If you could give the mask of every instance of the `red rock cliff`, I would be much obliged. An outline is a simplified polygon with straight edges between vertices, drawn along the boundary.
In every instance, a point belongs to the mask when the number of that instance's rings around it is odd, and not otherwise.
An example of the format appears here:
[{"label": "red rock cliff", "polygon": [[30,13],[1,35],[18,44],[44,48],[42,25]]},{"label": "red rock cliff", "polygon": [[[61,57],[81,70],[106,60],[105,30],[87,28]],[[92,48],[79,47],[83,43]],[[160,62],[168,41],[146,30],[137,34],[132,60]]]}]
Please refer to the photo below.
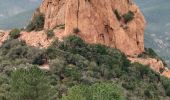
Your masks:
[{"label": "red rock cliff", "polygon": [[[90,43],[99,43],[119,49],[127,55],[133,55],[138,54],[144,51],[144,36],[145,20],[142,14],[139,9],[136,5],[132,0],[44,0],[39,8],[40,12],[44,14],[45,16],[45,22],[44,29],[52,29],[60,25],[65,25],[65,29],[63,29],[63,33],[59,35],[61,36],[60,37],[68,36],[70,34],[74,33],[75,30],[77,30],[77,35],[78,35],[87,42]],[[126,24],[122,16],[130,11],[134,13],[134,19]],[[115,12],[116,10],[119,14],[121,18],[119,21],[117,17],[116,16]]]}]

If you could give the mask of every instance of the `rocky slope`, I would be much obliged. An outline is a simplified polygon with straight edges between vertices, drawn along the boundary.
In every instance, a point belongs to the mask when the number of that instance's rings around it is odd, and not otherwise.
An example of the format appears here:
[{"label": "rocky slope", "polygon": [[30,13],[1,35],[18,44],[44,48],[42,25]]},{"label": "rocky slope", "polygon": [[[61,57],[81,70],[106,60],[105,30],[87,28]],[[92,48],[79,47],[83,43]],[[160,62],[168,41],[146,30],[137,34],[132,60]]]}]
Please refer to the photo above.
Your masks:
[{"label": "rocky slope", "polygon": [[[136,62],[140,63],[144,65],[148,65],[151,69],[158,73],[160,73],[160,74],[169,78],[170,78],[170,70],[164,65],[162,61],[154,58],[129,58],[131,57],[128,58],[132,63]],[[162,73],[161,71],[162,69]]]},{"label": "rocky slope", "polygon": [[[20,39],[25,41],[29,45],[39,47],[48,47],[53,40],[48,38],[45,34],[46,30],[53,29],[56,37],[62,40],[62,38],[71,34],[75,34],[78,35],[88,43],[100,43],[112,47],[119,49],[127,55],[131,57],[135,57],[138,54],[144,52],[144,38],[145,20],[142,14],[137,6],[130,0],[61,0],[44,0],[38,10],[34,14],[32,19],[39,14],[42,13],[45,15],[45,19],[44,30],[37,32],[36,31],[28,32],[23,31],[21,34]],[[164,72],[161,74],[170,78],[170,71],[164,66],[162,61],[158,61],[152,58],[144,59],[138,58],[128,58],[133,62],[137,62],[141,63],[145,65],[149,65],[151,68],[157,72],[160,72],[160,68],[165,68]],[[129,12],[133,12],[134,16],[133,20],[129,21],[127,24],[123,16]],[[8,32],[1,32],[2,35],[0,39],[1,43],[8,37]],[[115,10],[119,15],[118,17],[115,12]],[[60,26],[65,28],[59,28]]]},{"label": "rocky slope", "polygon": [[[85,40],[86,42],[91,43],[99,43],[119,49],[127,55],[133,55],[138,54],[144,51],[144,36],[145,20],[138,7],[130,0],[44,0],[39,8],[39,12],[37,11],[34,15],[35,17],[38,12],[45,14],[45,22],[44,29],[53,29],[58,26],[63,25],[65,25],[65,28],[63,32],[60,36],[63,37],[67,36],[70,34],[75,33]],[[134,13],[134,19],[128,23],[125,23],[124,18],[123,20],[123,15],[127,14],[129,11]],[[115,13],[114,13],[116,10],[121,18],[119,20],[117,17]]]}]

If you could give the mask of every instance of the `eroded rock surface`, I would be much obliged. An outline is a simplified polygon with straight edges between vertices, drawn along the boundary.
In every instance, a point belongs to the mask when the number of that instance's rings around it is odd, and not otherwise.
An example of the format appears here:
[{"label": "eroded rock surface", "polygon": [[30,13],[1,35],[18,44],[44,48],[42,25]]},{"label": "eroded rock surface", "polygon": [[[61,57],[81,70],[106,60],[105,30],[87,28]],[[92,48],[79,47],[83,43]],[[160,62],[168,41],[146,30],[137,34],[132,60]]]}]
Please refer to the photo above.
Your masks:
[{"label": "eroded rock surface", "polygon": [[[61,25],[65,25],[65,28],[62,34],[60,34],[60,37],[64,37],[74,33],[78,35],[87,42],[90,43],[99,43],[112,47],[120,49],[123,52],[127,55],[135,55],[140,53],[144,51],[144,36],[145,20],[142,14],[139,9],[136,5],[132,0],[44,0],[39,8],[39,12],[44,14],[45,16],[45,22],[44,29],[53,29]],[[133,12],[134,16],[133,20],[127,23],[126,24],[123,18],[123,15],[127,14],[129,11]],[[116,10],[121,18],[119,20],[117,17],[115,13]],[[34,15],[35,17],[38,12],[36,11]]]},{"label": "eroded rock surface", "polygon": [[[162,61],[155,58],[129,58],[131,57],[127,58],[133,63],[136,62],[140,63],[144,65],[148,65],[151,69],[158,73],[160,73],[160,74],[169,78],[170,78],[170,70],[164,65]],[[161,71],[162,69],[162,73]]]}]

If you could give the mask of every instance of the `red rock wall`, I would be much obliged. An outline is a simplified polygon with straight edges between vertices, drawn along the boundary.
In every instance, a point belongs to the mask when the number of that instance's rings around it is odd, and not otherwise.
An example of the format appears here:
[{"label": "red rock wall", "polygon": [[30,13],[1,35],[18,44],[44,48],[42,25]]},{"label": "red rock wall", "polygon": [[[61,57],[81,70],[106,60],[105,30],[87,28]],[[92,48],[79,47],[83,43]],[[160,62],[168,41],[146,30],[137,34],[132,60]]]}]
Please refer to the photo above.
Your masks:
[{"label": "red rock wall", "polygon": [[[65,24],[65,29],[63,33],[62,32],[62,37],[69,36],[67,35],[72,34],[74,29],[79,28],[80,32],[76,34],[78,35],[87,42],[90,43],[99,43],[112,47],[120,49],[123,52],[127,55],[133,55],[138,54],[144,51],[144,38],[145,20],[142,14],[136,4],[130,0],[44,0],[39,8],[41,13],[44,13],[45,17],[45,22],[44,29],[51,29],[57,26],[58,25]],[[116,10],[119,12],[121,16],[125,14],[129,11],[132,11],[135,15],[134,19],[126,25],[123,21],[124,20],[118,20],[114,12]]]}]

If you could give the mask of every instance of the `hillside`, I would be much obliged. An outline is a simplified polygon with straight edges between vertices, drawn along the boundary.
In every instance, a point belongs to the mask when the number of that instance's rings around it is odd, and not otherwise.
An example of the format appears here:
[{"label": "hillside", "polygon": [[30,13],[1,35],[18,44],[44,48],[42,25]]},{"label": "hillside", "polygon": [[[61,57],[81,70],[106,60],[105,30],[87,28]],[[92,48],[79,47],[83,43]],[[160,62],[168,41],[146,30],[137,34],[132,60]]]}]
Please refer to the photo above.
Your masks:
[{"label": "hillside", "polygon": [[[116,49],[107,47],[99,44],[95,45],[86,44],[82,39],[76,36],[70,36],[65,38],[63,42],[55,41],[51,46],[46,49],[39,49],[34,47],[28,46],[23,42],[16,39],[7,40],[0,49],[0,54],[1,58],[0,61],[1,71],[0,75],[1,81],[0,88],[0,97],[9,100],[18,100],[18,98],[25,100],[24,98],[31,100],[96,100],[116,100],[170,100],[170,91],[169,93],[170,85],[170,79],[161,76],[157,73],[152,70],[147,66],[142,65],[138,63],[130,63],[130,62],[123,53]],[[38,67],[42,66],[48,64],[50,68],[49,70],[40,70]]]},{"label": "hillside", "polygon": [[[170,55],[169,52],[169,47],[170,49],[169,43],[169,39],[166,37],[169,37],[169,17],[168,17],[170,14],[168,13],[169,9],[169,8],[168,4],[170,3],[169,1],[165,2],[163,2],[160,0],[151,0],[147,1],[135,0],[136,2],[140,7],[145,16],[147,23],[145,35],[145,46],[151,48],[153,48],[158,54],[160,56],[170,65],[169,62],[170,57],[167,55]],[[9,2],[9,0],[1,0],[0,2],[2,2],[0,8],[1,6],[0,13],[0,29],[10,29],[15,27],[20,28],[21,28],[26,25],[32,14],[31,9],[38,8],[36,7],[40,4],[41,0],[35,0],[37,1],[31,4],[29,1],[30,0],[22,0],[19,2],[15,2],[15,5],[16,7],[13,6],[14,1]],[[13,14],[11,10],[12,8],[16,8],[18,9],[14,12],[18,11],[16,16],[16,13]],[[29,5],[23,7],[22,4],[26,4],[25,3]],[[9,14],[5,12],[8,12],[12,15],[5,15],[3,14]],[[8,18],[6,18],[6,16],[11,16]],[[3,10],[5,9],[9,10],[7,11]],[[17,21],[21,19],[23,21]],[[21,11],[21,9],[23,10],[24,8],[24,11]],[[14,17],[17,16],[20,16],[18,17]],[[17,14],[22,14],[20,15]],[[4,17],[4,16],[5,16],[5,20]],[[24,13],[25,11],[25,15]]]},{"label": "hillside", "polygon": [[[159,57],[153,49],[149,48],[145,48],[144,39],[144,35],[146,24],[145,19],[139,7],[132,0],[43,0],[41,4],[34,12],[30,22],[29,22],[25,28],[21,29],[14,28],[14,29],[7,31],[0,30],[0,99],[5,100],[170,100],[170,71],[163,59]],[[14,17],[5,20],[13,19],[17,22],[27,19],[26,17],[33,11],[29,10],[22,12]],[[31,3],[36,2],[35,0],[30,0],[24,3]],[[142,2],[138,2],[143,6],[145,6]],[[10,23],[12,25],[18,25],[20,24]],[[151,37],[147,37],[147,39],[152,39]],[[147,3],[152,3],[148,1]]]}]

